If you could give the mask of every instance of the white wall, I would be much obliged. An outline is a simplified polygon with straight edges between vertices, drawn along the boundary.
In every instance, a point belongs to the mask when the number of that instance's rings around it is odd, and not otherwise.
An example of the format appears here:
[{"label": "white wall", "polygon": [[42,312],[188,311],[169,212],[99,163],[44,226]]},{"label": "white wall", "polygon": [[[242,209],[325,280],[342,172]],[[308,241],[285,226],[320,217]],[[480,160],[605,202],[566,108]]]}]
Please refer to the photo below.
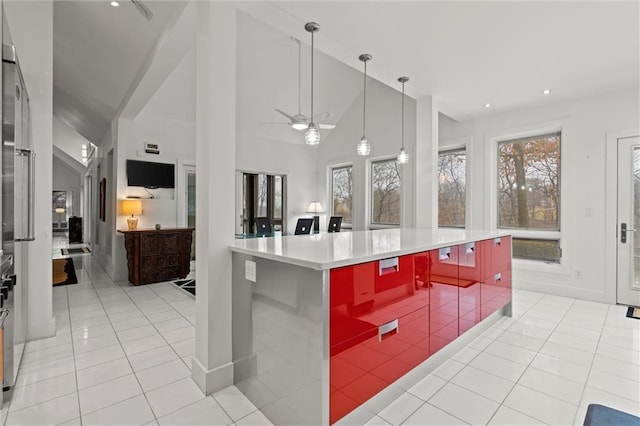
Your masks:
[{"label": "white wall", "polygon": [[473,146],[473,155],[470,159],[470,176],[467,180],[475,183],[467,213],[472,215],[474,228],[495,228],[491,200],[495,200],[495,192],[491,180],[494,169],[491,165],[492,139],[504,135],[532,131],[546,126],[550,123],[559,123],[562,127],[561,156],[561,226],[563,255],[561,265],[548,265],[540,262],[514,261],[514,287],[611,303],[615,302],[615,283],[605,277],[605,242],[610,238],[615,238],[615,224],[605,224],[605,195],[607,191],[615,191],[616,187],[606,188],[605,183],[605,167],[606,133],[639,128],[639,97],[636,89],[585,99],[499,114],[484,118],[461,123],[445,118],[440,120],[440,142],[461,138],[471,138]]},{"label": "white wall", "polygon": [[51,256],[51,213],[52,135],[52,110],[53,88],[52,78],[53,64],[52,44],[53,36],[53,13],[52,2],[12,2],[3,2],[13,39],[21,64],[26,86],[30,97],[31,115],[31,136],[32,146],[37,154],[35,162],[36,172],[35,207],[36,241],[28,244],[28,261],[29,279],[28,292],[29,306],[27,335],[29,340],[53,335],[55,331],[55,323],[52,315]]},{"label": "white wall", "polygon": [[[63,190],[72,192],[72,210],[66,213],[67,217],[80,215],[82,207],[81,202],[81,189],[83,182],[82,175],[77,171],[66,164],[54,155],[53,158],[53,162],[52,173],[53,177],[52,182],[52,186],[53,190]],[[57,220],[57,214],[53,213],[53,221]]]},{"label": "white wall", "polygon": [[[318,194],[327,212],[321,219],[321,230],[326,228],[331,205],[330,182],[330,166],[353,163],[353,224],[354,230],[366,229],[369,214],[367,206],[370,191],[367,181],[371,160],[396,157],[401,147],[401,93],[396,89],[369,78],[367,84],[366,127],[366,135],[371,147],[370,155],[365,158],[357,155],[356,147],[362,136],[362,124],[363,102],[362,90],[350,108],[337,124],[336,128],[320,143],[317,157],[318,179]],[[410,157],[410,162],[403,166],[402,184],[403,202],[404,226],[411,226],[413,219],[409,198],[413,187],[412,177],[414,148],[416,137],[416,101],[406,96],[405,103],[405,148]]]},{"label": "white wall", "polygon": [[[139,115],[133,120],[121,118],[117,120],[117,139],[114,160],[115,177],[113,182],[114,188],[114,224],[110,229],[112,237],[113,273],[112,278],[123,281],[127,276],[126,254],[123,235],[116,232],[116,229],[127,229],[126,216],[120,213],[120,201],[129,196],[137,196],[142,198],[142,214],[138,218],[138,228],[153,228],[155,224],[160,224],[163,228],[178,227],[178,210],[184,207],[178,205],[177,192],[185,189],[185,180],[181,173],[183,164],[195,165],[195,52],[186,52],[184,57],[141,111]],[[127,186],[126,175],[126,159],[175,164],[176,189],[157,189],[149,191],[157,198],[149,199],[149,193],[142,188]],[[145,154],[144,142],[151,142],[158,145],[161,154]],[[172,111],[180,111],[180,119],[176,119]]]}]

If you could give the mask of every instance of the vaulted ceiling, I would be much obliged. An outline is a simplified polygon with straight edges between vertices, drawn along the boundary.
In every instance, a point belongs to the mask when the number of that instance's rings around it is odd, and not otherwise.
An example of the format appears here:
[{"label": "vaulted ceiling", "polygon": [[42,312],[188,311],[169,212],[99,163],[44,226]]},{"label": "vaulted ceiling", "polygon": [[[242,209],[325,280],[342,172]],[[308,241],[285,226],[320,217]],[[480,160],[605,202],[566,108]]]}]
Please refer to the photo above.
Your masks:
[{"label": "vaulted ceiling", "polygon": [[[335,114],[330,121],[336,123],[361,88],[359,53],[371,53],[375,57],[368,68],[369,74],[392,87],[398,88],[397,77],[408,74],[407,93],[412,96],[436,95],[443,112],[458,120],[599,94],[639,86],[640,4],[634,1],[587,2],[403,1],[306,1],[301,2],[237,2],[240,9],[278,31],[261,38],[262,25],[239,23],[238,75],[247,74],[246,67],[252,67],[262,79],[237,90],[250,92],[258,102],[245,103],[237,117],[255,117],[253,123],[265,132],[263,121],[286,121],[274,108],[296,113],[299,100],[297,50],[289,36],[294,35],[307,45],[309,38],[303,27],[306,21],[320,22],[321,30],[316,36],[319,62],[316,112],[330,111]],[[148,22],[130,0],[122,0],[120,7],[111,7],[107,1],[54,1],[54,115],[91,142],[99,143],[111,121],[131,97],[143,74],[150,69],[159,42],[175,24],[187,3],[145,0],[154,17]],[[304,113],[308,104],[308,45],[303,52],[302,94],[300,98]],[[292,138],[296,135],[285,126],[274,126],[267,131],[270,138]],[[540,94],[545,88],[552,91],[547,97]]]}]

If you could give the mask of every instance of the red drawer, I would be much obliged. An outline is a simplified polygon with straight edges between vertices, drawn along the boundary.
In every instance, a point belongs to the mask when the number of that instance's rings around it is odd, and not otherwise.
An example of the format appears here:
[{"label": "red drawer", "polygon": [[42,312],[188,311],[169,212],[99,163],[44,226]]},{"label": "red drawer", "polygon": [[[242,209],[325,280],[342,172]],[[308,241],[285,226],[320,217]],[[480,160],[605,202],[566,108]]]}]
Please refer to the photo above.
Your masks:
[{"label": "red drawer", "polygon": [[330,358],[330,423],[334,423],[429,357],[429,345],[428,306],[423,306],[395,320],[385,329],[377,329],[375,336],[364,339],[338,353],[332,354]]},{"label": "red drawer", "polygon": [[483,277],[485,278],[491,276],[492,274],[507,270],[511,270],[511,261],[512,257],[511,238],[510,236],[504,236],[482,241],[482,247],[484,256],[483,267]]},{"label": "red drawer", "polygon": [[396,258],[366,263],[330,270],[330,343],[332,355],[378,332],[378,327],[428,304],[428,291],[419,291],[415,288],[414,265],[413,254]]},{"label": "red drawer", "polygon": [[481,318],[484,319],[511,301],[511,296],[512,292],[511,285],[512,281],[511,274],[511,269],[494,274],[482,281],[480,288],[481,290]]}]

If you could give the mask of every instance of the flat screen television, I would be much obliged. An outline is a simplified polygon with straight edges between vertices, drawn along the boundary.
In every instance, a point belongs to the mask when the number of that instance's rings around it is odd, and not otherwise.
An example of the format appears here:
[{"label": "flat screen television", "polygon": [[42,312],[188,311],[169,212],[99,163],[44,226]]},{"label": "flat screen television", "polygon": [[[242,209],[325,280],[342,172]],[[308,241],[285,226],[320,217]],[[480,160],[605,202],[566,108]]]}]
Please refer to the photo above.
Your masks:
[{"label": "flat screen television", "polygon": [[127,186],[136,186],[148,188],[175,188],[175,164],[131,160],[127,160],[126,166],[127,182]]}]

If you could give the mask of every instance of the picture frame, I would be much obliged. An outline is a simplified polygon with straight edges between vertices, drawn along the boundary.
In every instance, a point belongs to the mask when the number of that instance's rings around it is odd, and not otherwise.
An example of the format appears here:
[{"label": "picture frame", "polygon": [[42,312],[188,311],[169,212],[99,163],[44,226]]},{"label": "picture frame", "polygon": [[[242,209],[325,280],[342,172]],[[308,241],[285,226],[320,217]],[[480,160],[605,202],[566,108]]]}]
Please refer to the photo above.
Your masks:
[{"label": "picture frame", "polygon": [[106,219],[106,178],[101,178],[99,186],[99,219],[104,222]]}]

